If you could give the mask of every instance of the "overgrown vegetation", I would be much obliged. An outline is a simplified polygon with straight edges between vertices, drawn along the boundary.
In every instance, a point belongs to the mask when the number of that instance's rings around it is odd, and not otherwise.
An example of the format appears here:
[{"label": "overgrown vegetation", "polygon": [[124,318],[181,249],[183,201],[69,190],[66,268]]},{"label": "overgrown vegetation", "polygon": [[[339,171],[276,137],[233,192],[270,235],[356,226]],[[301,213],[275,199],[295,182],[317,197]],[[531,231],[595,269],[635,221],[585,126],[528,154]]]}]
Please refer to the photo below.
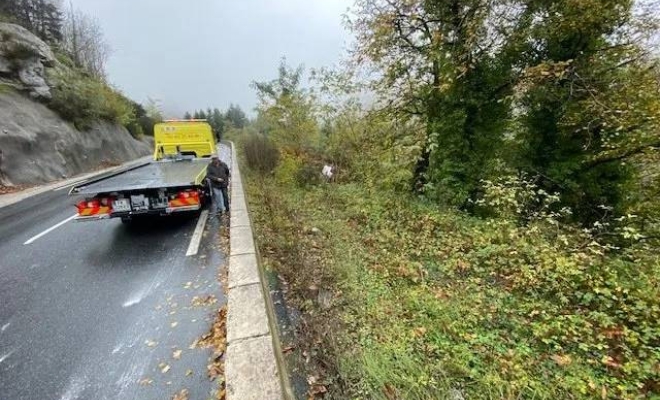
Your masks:
[{"label": "overgrown vegetation", "polygon": [[[301,311],[295,354],[310,383],[310,396],[344,399],[660,399],[660,284],[658,178],[660,82],[652,42],[646,40],[658,32],[653,3],[625,1],[401,1],[359,0],[348,20],[358,39],[349,71],[316,73],[316,90],[301,88],[303,70],[282,65],[277,80],[254,84],[261,99],[257,120],[232,136],[253,154],[247,155],[249,199],[265,265],[275,271],[286,285],[288,302]],[[366,88],[377,103],[366,111],[357,100]],[[258,163],[270,154],[279,154],[277,167],[262,168]],[[332,180],[320,175],[325,164],[336,167]],[[361,67],[378,72],[365,77]],[[275,149],[254,144],[275,142]]]},{"label": "overgrown vegetation", "polygon": [[49,105],[64,118],[72,122],[80,129],[88,129],[93,121],[106,120],[127,126],[135,120],[134,110],[126,98],[103,82],[95,78],[82,74],[78,71],[66,69],[55,70],[52,80],[58,84],[53,88],[53,97]]}]

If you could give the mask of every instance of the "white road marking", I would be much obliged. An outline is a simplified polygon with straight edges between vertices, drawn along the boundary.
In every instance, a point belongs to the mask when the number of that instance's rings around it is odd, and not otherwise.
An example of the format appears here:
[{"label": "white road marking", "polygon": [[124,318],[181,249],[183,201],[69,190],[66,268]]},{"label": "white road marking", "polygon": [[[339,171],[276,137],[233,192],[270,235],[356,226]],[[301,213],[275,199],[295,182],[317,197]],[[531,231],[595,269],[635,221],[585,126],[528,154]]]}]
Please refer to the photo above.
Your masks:
[{"label": "white road marking", "polygon": [[77,214],[76,214],[57,224],[49,228],[35,236],[31,238],[24,243],[24,245],[28,245],[32,243],[49,233],[58,228],[77,217]]},{"label": "white road marking", "polygon": [[13,350],[0,357],[0,363],[4,362],[5,360],[15,352],[15,350]]},{"label": "white road marking", "polygon": [[0,332],[4,332],[10,325],[10,323],[5,323],[7,324],[4,324],[0,330]]},{"label": "white road marking", "polygon": [[208,214],[209,214],[208,210],[203,210],[198,220],[197,225],[191,239],[191,241],[187,251],[186,256],[192,256],[197,254],[198,252],[204,229],[208,218]]},{"label": "white road marking", "polygon": [[53,189],[52,191],[59,191],[65,189],[70,188],[76,185],[79,185],[87,181],[89,179],[85,179],[71,183],[66,184],[61,186],[59,186]]},{"label": "white road marking", "polygon": [[70,381],[66,391],[62,396],[60,400],[73,400],[78,399],[86,387],[86,378],[77,377],[73,377]]}]

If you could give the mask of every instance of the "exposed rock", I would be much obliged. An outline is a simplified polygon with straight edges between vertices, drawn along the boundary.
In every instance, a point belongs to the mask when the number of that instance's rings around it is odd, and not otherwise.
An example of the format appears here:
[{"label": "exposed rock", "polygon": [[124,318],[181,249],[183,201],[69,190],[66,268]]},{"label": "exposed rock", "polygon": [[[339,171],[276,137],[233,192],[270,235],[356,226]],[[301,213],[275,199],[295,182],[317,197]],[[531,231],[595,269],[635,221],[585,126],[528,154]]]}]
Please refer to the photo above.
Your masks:
[{"label": "exposed rock", "polygon": [[7,23],[0,23],[0,43],[2,44],[0,51],[11,51],[21,47],[26,50],[29,49],[32,54],[37,56],[43,65],[51,67],[55,65],[56,59],[49,45],[26,29],[19,25]]},{"label": "exposed rock", "polygon": [[38,58],[29,58],[31,59],[22,60],[20,64],[20,68],[18,72],[18,76],[20,80],[30,91],[30,95],[36,98],[45,98],[49,99],[52,98],[50,88],[45,79],[45,68]]},{"label": "exposed rock", "polygon": [[51,91],[46,79],[46,67],[56,66],[56,59],[48,44],[47,44],[24,28],[18,25],[5,23],[0,23],[0,74],[19,81],[33,98],[51,98]]},{"label": "exposed rock", "polygon": [[1,56],[0,57],[0,74],[4,75],[8,75],[12,72],[11,63],[5,58]]},{"label": "exposed rock", "polygon": [[0,167],[0,184],[10,185],[37,184],[60,179],[64,176],[72,176],[93,170],[103,165],[122,163],[152,153],[149,143],[134,139],[124,127],[104,122],[98,122],[88,131],[82,132],[77,130],[70,124],[64,121],[54,112],[43,105],[15,92],[8,91],[0,93],[0,149],[2,156]]}]

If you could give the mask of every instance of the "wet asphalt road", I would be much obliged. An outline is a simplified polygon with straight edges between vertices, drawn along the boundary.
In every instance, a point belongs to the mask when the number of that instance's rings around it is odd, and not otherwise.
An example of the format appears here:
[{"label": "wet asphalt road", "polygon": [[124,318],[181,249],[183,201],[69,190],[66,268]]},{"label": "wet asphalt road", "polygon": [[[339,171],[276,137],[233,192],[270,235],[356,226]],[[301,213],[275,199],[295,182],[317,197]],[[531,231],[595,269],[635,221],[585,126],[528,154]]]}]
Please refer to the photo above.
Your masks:
[{"label": "wet asphalt road", "polygon": [[[0,399],[20,400],[25,399],[169,399],[183,388],[188,389],[190,400],[211,398],[218,384],[207,379],[206,369],[211,350],[188,347],[209,329],[215,312],[225,301],[217,279],[224,256],[219,248],[221,223],[210,218],[197,256],[185,257],[198,217],[164,219],[129,227],[116,220],[81,223],[70,221],[28,245],[23,245],[27,240],[72,216],[76,199],[70,198],[62,190],[48,192],[0,210]],[[217,298],[216,304],[192,306],[194,296],[202,298],[211,295]],[[175,350],[181,350],[180,360],[173,357]],[[165,364],[170,368],[163,374]]]}]

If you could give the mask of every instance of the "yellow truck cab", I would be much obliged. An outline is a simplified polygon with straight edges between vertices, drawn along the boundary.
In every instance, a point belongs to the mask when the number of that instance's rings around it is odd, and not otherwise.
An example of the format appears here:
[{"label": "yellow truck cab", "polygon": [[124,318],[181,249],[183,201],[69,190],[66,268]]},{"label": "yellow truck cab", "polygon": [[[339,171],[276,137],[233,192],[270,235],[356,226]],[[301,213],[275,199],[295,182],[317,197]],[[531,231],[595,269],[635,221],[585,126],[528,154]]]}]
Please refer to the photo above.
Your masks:
[{"label": "yellow truck cab", "polygon": [[169,120],[155,125],[154,130],[155,149],[154,154],[154,159],[157,160],[179,156],[192,156],[198,158],[205,158],[209,157],[215,152],[216,146],[215,136],[210,125],[204,120]]},{"label": "yellow truck cab", "polygon": [[77,204],[78,214],[76,220],[81,221],[115,218],[120,218],[124,223],[150,215],[170,215],[175,213],[199,211],[210,199],[209,187],[206,181],[206,169],[210,161],[209,159],[216,151],[216,140],[211,127],[205,120],[175,120],[156,124],[154,130],[154,160],[74,186],[69,195],[85,195],[84,199]]}]

